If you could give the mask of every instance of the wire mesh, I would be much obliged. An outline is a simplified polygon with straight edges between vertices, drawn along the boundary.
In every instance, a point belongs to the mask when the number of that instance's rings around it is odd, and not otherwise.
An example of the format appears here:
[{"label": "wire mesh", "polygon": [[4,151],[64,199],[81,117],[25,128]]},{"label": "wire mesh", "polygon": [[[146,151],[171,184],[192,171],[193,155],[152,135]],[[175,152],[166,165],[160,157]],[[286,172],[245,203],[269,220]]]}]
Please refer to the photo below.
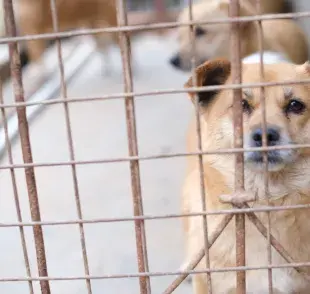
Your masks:
[{"label": "wire mesh", "polygon": [[[65,101],[63,104],[64,108],[66,124],[68,145],[69,149],[70,156],[70,160],[73,161],[75,160],[75,154],[74,152],[73,141],[71,123],[68,104]],[[59,39],[56,39],[59,68],[60,75],[61,91],[62,96],[65,100],[67,97],[67,87],[66,87],[64,70],[61,42]],[[81,220],[83,218],[82,211],[82,207],[81,203],[77,177],[76,166],[72,163],[72,177],[74,189],[75,199],[78,218]],[[84,228],[82,222],[79,225],[81,245],[82,249],[83,260],[84,266],[85,276],[90,276],[89,267],[87,253],[85,237]],[[52,14],[52,19],[54,32],[58,33],[59,29],[57,14],[57,9],[55,0],[50,0],[50,6]],[[92,294],[91,283],[89,279],[86,279],[86,282],[88,294]]]},{"label": "wire mesh", "polygon": [[[17,281],[28,281],[30,293],[34,293],[32,282],[39,280],[42,294],[51,293],[49,281],[56,280],[86,280],[88,293],[92,293],[91,280],[139,277],[140,293],[145,294],[151,293],[150,277],[172,275],[179,276],[164,290],[164,294],[173,293],[189,274],[205,274],[207,278],[208,293],[212,293],[212,273],[221,272],[236,272],[237,293],[246,293],[246,271],[264,269],[268,270],[268,291],[273,294],[272,269],[281,268],[292,268],[309,280],[305,267],[310,266],[309,262],[296,262],[271,232],[270,212],[287,210],[310,209],[310,204],[283,206],[269,206],[269,201],[267,196],[267,207],[259,208],[255,207],[251,208],[246,204],[230,209],[214,211],[207,211],[206,206],[204,181],[203,156],[213,154],[235,154],[235,191],[244,190],[243,153],[251,151],[262,151],[264,155],[265,173],[267,175],[267,154],[269,150],[310,148],[310,144],[267,147],[265,88],[278,85],[307,84],[310,80],[277,82],[264,82],[263,49],[263,31],[261,22],[265,20],[298,18],[310,16],[309,12],[249,16],[239,17],[239,0],[231,0],[229,18],[201,22],[193,21],[192,10],[189,8],[189,21],[151,24],[147,25],[128,26],[126,4],[121,0],[117,0],[118,27],[94,29],[86,29],[59,33],[55,0],[51,0],[51,9],[53,21],[54,33],[23,36],[17,36],[12,0],[4,0],[5,17],[7,36],[0,39],[0,44],[9,44],[11,75],[14,87],[15,103],[5,104],[1,95],[0,106],[3,119],[9,156],[9,164],[0,165],[0,170],[10,169],[18,218],[18,222],[0,223],[0,227],[19,227],[27,277],[16,277],[0,278],[0,282]],[[192,89],[170,89],[135,93],[131,69],[131,49],[129,35],[131,31],[150,30],[187,26],[191,28],[193,47],[192,53],[195,53],[194,31],[197,24],[216,24],[220,23],[231,23],[232,85],[197,87],[194,68],[196,67],[195,54],[192,59],[194,81]],[[210,91],[230,89],[234,92],[234,148],[203,151],[198,105],[196,101],[196,113],[198,150],[194,152],[163,154],[139,155],[135,116],[135,97],[141,96],[183,93],[196,93],[200,91]],[[94,97],[72,98],[68,97],[65,81],[60,38],[99,33],[118,33],[122,59],[124,86],[124,92]],[[201,212],[184,214],[145,215],[143,211],[143,199],[141,189],[139,161],[188,156],[198,157],[200,176]],[[72,103],[124,98],[126,115],[129,157],[107,158],[92,160],[75,160],[73,141],[68,104]],[[76,165],[88,165],[129,161],[131,174],[132,199],[134,212],[134,217],[90,219],[83,218],[76,169]],[[145,220],[193,217],[202,217],[204,233],[204,245],[183,271],[152,272],[149,270],[146,234],[145,229]],[[90,275],[83,224],[122,222],[134,222],[135,228],[138,273],[110,275]],[[62,91],[62,98],[47,101],[33,102],[25,102],[17,42],[23,40],[56,39]],[[46,163],[48,162],[33,162],[26,111],[26,107],[42,104],[64,104],[68,142],[70,161]],[[71,166],[77,213],[77,219],[61,221],[41,221],[34,167]],[[48,275],[42,226],[57,226],[60,225],[79,225],[85,275],[81,276],[63,276],[53,277]],[[263,146],[258,148],[243,148],[243,139],[241,101],[241,88],[260,88],[262,110]],[[259,33],[260,61],[260,83],[242,84],[239,25],[250,21],[256,21]],[[226,227],[234,217],[236,221],[236,267],[211,268],[209,250]],[[245,251],[245,216],[266,239],[268,264],[264,266],[246,266]],[[5,108],[16,108],[19,121],[19,128],[24,164],[14,164],[7,130],[5,112]],[[32,221],[27,223],[22,220],[14,170],[19,168],[25,170]],[[30,271],[29,258],[23,228],[28,226],[33,227],[38,270],[38,276],[34,276]],[[222,221],[208,238],[207,216],[211,217],[216,215],[223,215]],[[284,264],[273,264],[271,252],[273,247],[287,263]],[[259,211],[267,214],[267,227],[262,223],[256,215]],[[206,267],[203,271],[194,269],[204,258]],[[268,194],[268,175],[264,179],[264,192]],[[260,11],[260,1],[257,0],[256,9]],[[163,9],[161,1],[158,5],[158,10]],[[190,8],[193,1],[189,1]]]}]

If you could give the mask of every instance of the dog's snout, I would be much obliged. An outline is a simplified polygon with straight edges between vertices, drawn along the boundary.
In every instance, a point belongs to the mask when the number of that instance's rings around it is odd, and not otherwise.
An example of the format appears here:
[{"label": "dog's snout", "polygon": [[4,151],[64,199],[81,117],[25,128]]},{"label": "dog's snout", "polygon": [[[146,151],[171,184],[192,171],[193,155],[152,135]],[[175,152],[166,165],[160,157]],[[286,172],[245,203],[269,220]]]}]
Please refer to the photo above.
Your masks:
[{"label": "dog's snout", "polygon": [[174,67],[179,68],[180,68],[181,64],[181,59],[179,55],[176,55],[170,59],[170,62]]},{"label": "dog's snout", "polygon": [[[267,145],[270,146],[276,146],[280,139],[280,133],[278,129],[272,127],[268,127],[266,131],[267,141]],[[263,144],[263,129],[261,128],[256,128],[252,133],[252,140],[254,147],[261,147]]]}]

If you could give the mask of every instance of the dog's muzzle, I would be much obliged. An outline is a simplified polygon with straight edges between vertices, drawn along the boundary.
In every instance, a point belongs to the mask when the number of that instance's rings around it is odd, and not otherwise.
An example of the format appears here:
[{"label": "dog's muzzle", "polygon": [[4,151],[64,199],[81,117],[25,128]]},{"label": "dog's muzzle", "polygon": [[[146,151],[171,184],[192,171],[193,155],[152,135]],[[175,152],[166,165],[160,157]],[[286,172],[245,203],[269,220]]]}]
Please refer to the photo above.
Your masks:
[{"label": "dog's muzzle", "polygon": [[181,59],[179,55],[177,55],[173,56],[170,60],[170,64],[176,68],[180,69],[181,67]]},{"label": "dog's muzzle", "polygon": [[[288,150],[271,150],[267,152],[268,164],[273,165],[279,165],[287,163],[290,160],[292,151]],[[281,133],[278,127],[270,126],[266,130],[266,143],[267,147],[284,145],[287,140],[283,140]],[[260,127],[256,127],[258,128],[253,129],[249,135],[246,139],[246,143],[247,147],[263,147],[263,129]],[[245,153],[245,158],[246,162],[249,162],[255,164],[259,164],[263,163],[263,152],[259,151],[253,151]]]}]

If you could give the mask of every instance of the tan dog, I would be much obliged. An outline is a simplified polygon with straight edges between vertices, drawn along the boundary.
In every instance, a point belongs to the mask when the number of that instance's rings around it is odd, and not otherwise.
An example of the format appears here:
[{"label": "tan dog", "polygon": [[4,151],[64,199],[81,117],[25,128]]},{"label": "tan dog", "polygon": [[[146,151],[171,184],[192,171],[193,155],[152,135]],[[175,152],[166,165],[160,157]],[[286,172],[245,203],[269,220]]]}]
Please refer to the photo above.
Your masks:
[{"label": "tan dog", "polygon": [[[310,144],[310,86],[301,84],[292,86],[281,86],[265,87],[266,106],[267,140],[269,146],[278,146],[292,144]],[[247,194],[257,198],[251,205],[258,207],[266,205],[264,190],[264,182],[262,156],[261,152],[248,152],[244,154],[245,166],[245,193],[232,193],[234,186],[234,155],[206,155],[203,160],[204,164],[207,211],[213,211],[230,208],[230,204],[224,204],[221,200],[238,202],[240,196]],[[303,204],[310,204],[310,149],[287,149],[268,152],[268,174],[269,186],[268,195],[271,205],[281,206]],[[233,147],[233,106],[232,90],[201,92],[199,95],[203,150],[215,150]],[[290,254],[295,262],[305,262],[310,260],[310,238],[309,213],[306,209],[270,212],[272,233],[275,237]],[[262,121],[259,89],[243,89],[244,133],[244,148],[262,146]],[[235,225],[232,221],[211,248],[210,252],[211,268],[235,267]],[[272,270],[274,293],[291,294],[309,294],[310,282],[293,269],[281,268]],[[196,69],[198,86],[231,84],[229,60],[210,60]],[[251,266],[264,266],[268,265],[266,240],[259,232],[253,224],[246,220],[246,265]],[[202,211],[200,196],[199,171],[195,159],[190,159],[183,191],[183,213],[192,213]],[[273,82],[310,79],[310,64],[296,65],[287,63],[265,64],[265,82]],[[204,244],[202,221],[201,217],[184,218],[186,234],[187,262],[194,257]],[[212,286],[214,294],[236,293],[235,272],[219,272],[212,274]],[[247,293],[256,294],[268,294],[268,270],[247,271]],[[242,77],[244,83],[260,82],[259,64],[243,64]],[[193,275],[194,294],[208,294],[205,275]],[[208,216],[208,235],[212,234],[224,216]],[[196,146],[195,126],[192,124],[189,133],[189,152],[197,151]],[[286,263],[274,249],[272,255],[272,264],[278,265]],[[265,213],[255,213],[266,226],[267,218]],[[198,265],[198,269],[206,268],[203,261]],[[191,78],[185,87],[193,86]],[[310,274],[310,267],[304,269]],[[189,94],[190,98],[194,99],[195,95]]]},{"label": "tan dog", "polygon": [[[96,28],[113,27],[117,26],[117,21],[115,1],[109,0],[56,0],[56,6],[58,21],[59,31],[63,32],[63,31],[81,28]],[[21,35],[36,34],[50,33],[54,32],[50,4],[50,0],[19,0],[16,7],[18,12],[17,17],[19,31]],[[47,46],[46,40],[27,41],[27,47],[29,54],[29,59],[33,62],[38,60],[44,52]],[[106,53],[107,46],[113,43],[118,44],[118,34],[108,34],[107,33],[94,35],[98,47],[100,52]]]},{"label": "tan dog", "polygon": [[[279,52],[285,55],[287,59],[295,63],[300,63],[305,62],[308,58],[306,38],[301,30],[295,22],[291,20],[270,20],[262,22],[264,36],[263,45],[263,50],[270,51]],[[207,25],[197,25],[195,33],[195,53],[197,65],[209,59],[221,57],[230,59],[230,24],[211,24]],[[213,0],[211,1],[202,1],[193,5],[193,20],[200,21],[211,21],[229,17],[229,0]],[[192,44],[192,40],[190,30],[187,26],[179,27],[179,51],[171,58],[170,63],[178,69],[186,70],[190,70],[191,66]],[[256,22],[250,22],[246,23],[242,23],[240,35],[241,41],[241,52],[242,58],[259,51],[258,34],[258,27]],[[282,1],[275,1],[263,0],[261,5],[263,13],[274,12],[282,6]],[[257,14],[254,6],[246,0],[241,0],[240,16],[249,16]],[[188,7],[179,15],[179,21],[188,23],[189,19]]]}]

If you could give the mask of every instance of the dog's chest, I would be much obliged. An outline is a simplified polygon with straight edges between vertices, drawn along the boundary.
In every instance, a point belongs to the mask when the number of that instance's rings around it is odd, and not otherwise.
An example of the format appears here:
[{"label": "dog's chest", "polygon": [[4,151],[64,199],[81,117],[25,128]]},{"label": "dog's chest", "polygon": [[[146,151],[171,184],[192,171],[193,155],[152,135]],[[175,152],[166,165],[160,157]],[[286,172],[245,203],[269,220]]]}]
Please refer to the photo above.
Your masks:
[{"label": "dog's chest", "polygon": [[[273,235],[291,256],[294,262],[310,262],[310,223],[307,210],[293,212],[271,212],[271,230]],[[235,224],[233,220],[212,247],[211,252],[211,265],[215,268],[234,267],[236,260],[236,238]],[[246,265],[252,267],[259,267],[268,265],[268,259],[267,240],[247,218],[246,223]],[[291,269],[282,268],[273,270],[273,287],[283,293],[302,293],[303,288],[310,286],[301,276]],[[249,293],[257,294],[268,293],[268,279],[267,270],[261,271],[247,271],[247,278],[248,287],[251,291]],[[224,293],[234,286],[235,280],[230,273],[214,275],[214,281],[215,293]],[[273,247],[272,250],[272,264],[278,265],[287,263]],[[267,227],[267,220],[266,213],[256,214]],[[210,217],[209,225],[211,229],[215,228]],[[232,281],[226,284],[221,283],[223,279]],[[209,231],[209,234],[213,233]]]}]

